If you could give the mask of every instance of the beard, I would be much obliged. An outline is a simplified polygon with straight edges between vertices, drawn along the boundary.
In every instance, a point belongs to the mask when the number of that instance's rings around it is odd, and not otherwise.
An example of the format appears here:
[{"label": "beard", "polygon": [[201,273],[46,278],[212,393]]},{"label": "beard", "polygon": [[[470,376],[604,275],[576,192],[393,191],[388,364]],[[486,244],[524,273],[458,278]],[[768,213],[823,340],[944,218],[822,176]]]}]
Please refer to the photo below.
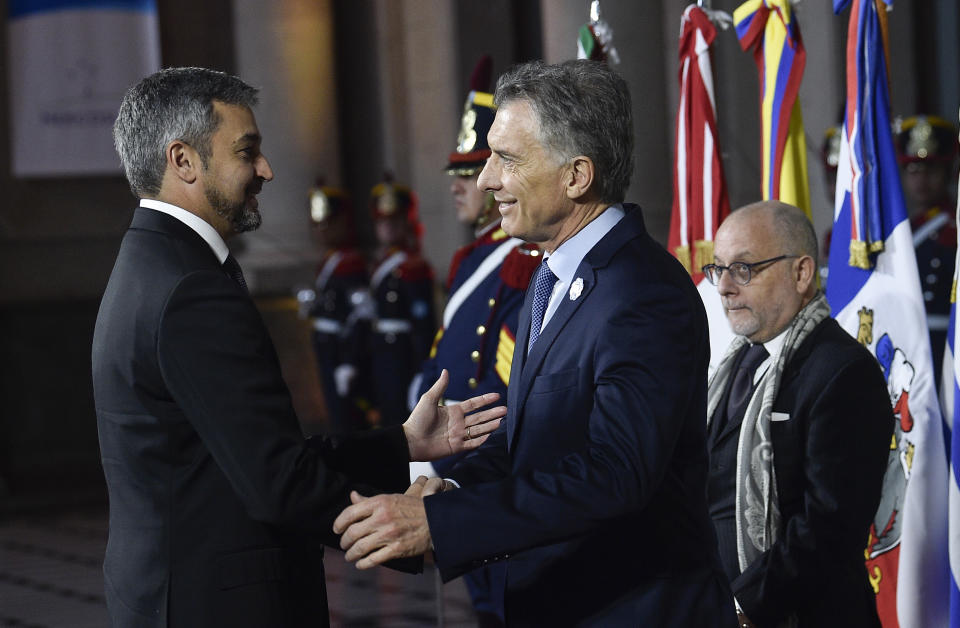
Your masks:
[{"label": "beard", "polygon": [[247,207],[246,197],[238,202],[230,201],[218,188],[206,187],[205,192],[206,199],[217,215],[228,220],[232,227],[234,232],[238,234],[255,230],[261,225],[262,218],[257,208]]}]

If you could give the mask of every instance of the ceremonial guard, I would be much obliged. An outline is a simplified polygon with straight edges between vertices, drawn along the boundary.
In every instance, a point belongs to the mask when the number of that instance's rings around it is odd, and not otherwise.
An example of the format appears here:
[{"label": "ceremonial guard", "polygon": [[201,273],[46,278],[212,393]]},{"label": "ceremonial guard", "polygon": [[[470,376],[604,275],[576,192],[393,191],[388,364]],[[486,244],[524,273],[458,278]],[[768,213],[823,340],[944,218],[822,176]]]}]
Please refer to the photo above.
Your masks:
[{"label": "ceremonial guard", "polygon": [[406,403],[409,386],[421,363],[427,356],[436,326],[434,302],[434,275],[432,269],[420,253],[421,226],[417,216],[417,198],[407,186],[387,180],[375,186],[371,192],[370,201],[378,247],[376,264],[371,273],[369,287],[375,309],[370,340],[370,379],[377,409],[370,421],[376,425],[392,425],[402,423],[407,417]]},{"label": "ceremonial guard", "polygon": [[956,161],[958,150],[957,128],[949,122],[936,116],[913,116],[901,122],[896,138],[898,156],[902,165],[905,197],[908,205],[919,274],[927,314],[936,378],[939,382],[950,312],[950,300],[957,243],[957,232],[955,220],[956,200],[952,197],[957,185]]},{"label": "ceremonial guard", "polygon": [[[510,375],[519,311],[530,279],[540,261],[540,251],[536,246],[508,236],[501,227],[501,219],[492,195],[478,189],[477,179],[490,153],[486,135],[495,116],[492,94],[480,90],[489,89],[490,57],[485,57],[477,66],[471,79],[471,91],[466,100],[455,152],[450,154],[446,172],[453,177],[450,189],[458,219],[474,229],[475,239],[455,253],[451,263],[446,286],[449,297],[429,356],[415,382],[411,401],[415,402],[446,368],[451,380],[445,394],[449,402],[469,398],[481,392],[498,392],[504,401]],[[502,623],[503,601],[492,597],[490,591],[502,591],[502,586],[491,586],[491,582],[504,578],[502,565],[492,565],[464,575],[481,626],[494,626]],[[450,458],[432,463],[413,463],[412,476],[442,474],[456,461]]]},{"label": "ceremonial guard", "polygon": [[363,339],[367,337],[373,311],[368,289],[367,265],[364,256],[357,250],[352,199],[344,190],[317,184],[309,193],[312,236],[323,251],[313,289],[298,292],[301,311],[306,311],[313,327],[312,338],[332,432],[345,433],[366,427],[365,415],[369,406],[362,382],[363,366]]}]

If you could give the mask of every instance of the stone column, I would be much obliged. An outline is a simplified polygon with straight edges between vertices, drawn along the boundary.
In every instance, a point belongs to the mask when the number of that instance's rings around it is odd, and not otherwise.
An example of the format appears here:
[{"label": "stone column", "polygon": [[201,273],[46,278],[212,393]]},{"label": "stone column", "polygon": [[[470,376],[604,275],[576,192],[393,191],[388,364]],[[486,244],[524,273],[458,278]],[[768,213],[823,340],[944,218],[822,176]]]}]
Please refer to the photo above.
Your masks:
[{"label": "stone column", "polygon": [[275,179],[264,187],[259,199],[264,222],[259,230],[239,237],[230,245],[238,247],[238,256],[254,291],[288,293],[294,284],[310,281],[316,255],[310,239],[307,191],[319,173],[332,183],[339,179],[339,145],[334,68],[334,45],[332,6],[331,0],[277,0],[270,2],[235,0],[233,9],[237,74],[246,81],[261,88],[260,104],[255,112],[264,141],[262,147],[274,171]]}]

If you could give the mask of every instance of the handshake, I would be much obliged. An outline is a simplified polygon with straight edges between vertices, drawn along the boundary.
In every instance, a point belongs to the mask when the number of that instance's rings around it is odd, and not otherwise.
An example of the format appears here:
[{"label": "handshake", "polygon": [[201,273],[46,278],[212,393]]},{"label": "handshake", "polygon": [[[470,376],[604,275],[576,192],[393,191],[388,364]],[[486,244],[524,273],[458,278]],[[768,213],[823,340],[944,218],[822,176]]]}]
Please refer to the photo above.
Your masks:
[{"label": "handshake", "polygon": [[[422,555],[432,548],[432,543],[423,498],[454,488],[453,484],[442,479],[421,476],[402,494],[387,494],[365,497],[353,490],[350,495],[351,503],[335,520],[332,530],[341,536],[341,547],[346,553],[345,557],[360,569],[368,569],[394,559]],[[403,427],[409,446],[411,460],[433,460],[478,448],[498,426],[507,409],[503,406],[480,410],[499,399],[498,393],[488,393],[448,407],[439,404],[450,377],[445,369],[438,380],[421,398]]]},{"label": "handshake", "polygon": [[334,523],[334,531],[341,536],[341,548],[346,552],[345,558],[361,569],[368,569],[394,559],[421,555],[433,548],[423,498],[436,493],[452,489],[454,485],[440,478],[427,478],[421,475],[403,495],[389,494],[365,497],[354,491],[350,495],[352,504],[341,513]]}]

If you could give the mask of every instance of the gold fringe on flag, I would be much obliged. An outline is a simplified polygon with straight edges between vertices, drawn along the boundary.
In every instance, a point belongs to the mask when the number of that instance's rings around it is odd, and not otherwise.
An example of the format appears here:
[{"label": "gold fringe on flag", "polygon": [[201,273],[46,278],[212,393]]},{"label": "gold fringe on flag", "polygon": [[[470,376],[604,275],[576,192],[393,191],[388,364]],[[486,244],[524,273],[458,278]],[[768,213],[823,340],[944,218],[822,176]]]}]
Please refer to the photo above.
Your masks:
[{"label": "gold fringe on flag", "polygon": [[694,244],[695,246],[694,257],[695,263],[694,267],[697,273],[705,265],[709,263],[713,263],[714,253],[714,244],[712,241],[704,240],[696,240]]},{"label": "gold fringe on flag", "polygon": [[688,245],[683,245],[675,248],[674,252],[675,256],[681,263],[687,272],[692,275],[691,268],[690,250]]},{"label": "gold fringe on flag", "polygon": [[866,242],[858,240],[854,240],[850,242],[850,250],[849,265],[855,267],[863,269],[869,269],[871,268],[867,250],[867,246]]},{"label": "gold fringe on flag", "polygon": [[869,255],[884,251],[884,245],[883,241],[876,241],[868,244],[866,241],[854,240],[850,242],[850,255],[848,265],[863,269],[869,269],[873,267]]}]

